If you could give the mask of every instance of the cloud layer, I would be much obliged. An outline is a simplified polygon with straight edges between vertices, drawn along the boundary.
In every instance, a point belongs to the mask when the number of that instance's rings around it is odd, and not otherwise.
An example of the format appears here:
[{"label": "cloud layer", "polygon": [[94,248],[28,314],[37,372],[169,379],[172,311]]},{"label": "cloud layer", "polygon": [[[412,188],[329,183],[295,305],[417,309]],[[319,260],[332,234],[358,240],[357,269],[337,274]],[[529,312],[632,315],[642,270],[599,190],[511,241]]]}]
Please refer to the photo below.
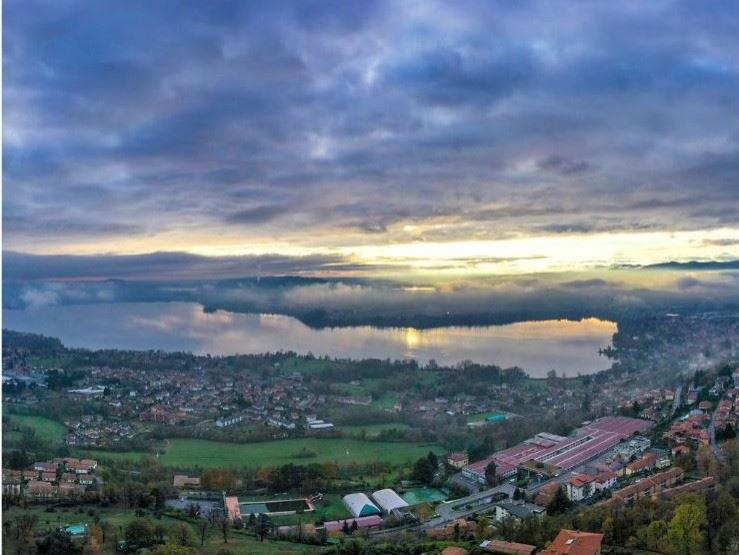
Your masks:
[{"label": "cloud layer", "polygon": [[[526,235],[586,234],[600,231],[695,230],[735,227],[739,201],[738,48],[739,4],[731,1],[592,2],[575,8],[570,2],[216,2],[59,2],[55,0],[11,0],[4,3],[4,157],[4,248],[47,253],[242,250],[265,256],[261,264],[281,264],[265,253],[298,249],[304,254],[327,248],[415,241],[484,240]],[[310,254],[295,271],[311,271],[342,259]],[[710,239],[730,253],[738,253],[736,238]],[[246,262],[227,260],[225,272]],[[155,257],[130,262],[156,263]]]}]

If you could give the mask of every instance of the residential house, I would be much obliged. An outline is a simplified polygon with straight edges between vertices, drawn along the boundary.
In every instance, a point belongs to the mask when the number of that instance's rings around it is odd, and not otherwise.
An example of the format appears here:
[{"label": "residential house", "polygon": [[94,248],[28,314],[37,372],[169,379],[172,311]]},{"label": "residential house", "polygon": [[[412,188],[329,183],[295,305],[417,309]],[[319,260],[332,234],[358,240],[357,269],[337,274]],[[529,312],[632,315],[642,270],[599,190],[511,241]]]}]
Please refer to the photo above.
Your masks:
[{"label": "residential house", "polygon": [[574,531],[572,530],[562,529],[557,536],[549,546],[541,552],[541,555],[600,555],[603,538],[603,534]]},{"label": "residential house", "polygon": [[537,505],[520,500],[506,500],[498,503],[495,506],[494,518],[496,522],[501,522],[509,518],[513,518],[514,520],[521,521],[529,517],[543,518],[545,511],[545,507]]},{"label": "residential house", "polygon": [[542,506],[547,507],[553,500],[561,486],[558,482],[553,481],[546,484],[539,489],[535,498],[535,503]]},{"label": "residential house", "polygon": [[201,488],[201,479],[198,477],[191,477],[187,475],[179,474],[175,474],[173,478],[173,486],[176,488]]},{"label": "residential house", "polygon": [[653,469],[657,462],[657,457],[654,453],[649,453],[628,464],[625,468],[624,474],[627,476],[638,473],[645,472]]},{"label": "residential house", "polygon": [[30,495],[38,497],[49,497],[55,495],[55,487],[49,482],[45,482],[38,480],[29,480],[26,486],[26,492]]},{"label": "residential house", "polygon": [[469,458],[467,452],[454,452],[449,454],[447,458],[447,462],[451,467],[459,469],[463,468],[469,464]]},{"label": "residential house", "polygon": [[616,485],[617,479],[616,473],[609,470],[606,470],[596,475],[593,484],[596,491],[602,491],[607,490],[612,488]]},{"label": "residential house", "polygon": [[673,486],[683,477],[684,471],[679,467],[673,467],[668,470],[643,479],[614,492],[611,501],[615,503],[620,502],[627,502],[635,500],[641,497],[656,495],[665,489]]},{"label": "residential house", "polygon": [[586,474],[578,474],[571,477],[569,481],[565,484],[565,493],[570,501],[578,502],[588,498],[594,493],[595,489],[594,483],[595,479],[594,477]]},{"label": "residential house", "polygon": [[692,493],[702,495],[704,495],[715,488],[715,480],[713,476],[708,476],[698,480],[663,490],[660,494],[662,497],[671,498],[676,497],[682,494]]}]

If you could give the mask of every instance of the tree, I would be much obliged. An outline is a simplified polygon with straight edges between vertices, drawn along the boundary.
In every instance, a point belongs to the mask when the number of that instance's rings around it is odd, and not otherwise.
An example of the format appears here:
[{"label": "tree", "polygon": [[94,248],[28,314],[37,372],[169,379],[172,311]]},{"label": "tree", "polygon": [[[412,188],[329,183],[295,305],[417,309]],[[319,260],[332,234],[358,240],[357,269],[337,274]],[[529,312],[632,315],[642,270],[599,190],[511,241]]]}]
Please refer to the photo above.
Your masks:
[{"label": "tree", "polygon": [[485,517],[480,517],[477,521],[476,525],[475,536],[477,540],[481,540],[486,538],[488,534],[489,520]]},{"label": "tree", "polygon": [[40,541],[37,545],[38,553],[44,555],[76,555],[81,553],[81,549],[73,543],[70,534],[60,529],[56,529],[51,532]]},{"label": "tree", "polygon": [[715,435],[716,441],[722,441],[736,438],[736,433],[731,423],[726,423],[724,427],[720,429],[716,430]]},{"label": "tree", "polygon": [[20,540],[29,537],[38,519],[37,516],[30,513],[22,513],[15,517],[16,535],[16,540]]},{"label": "tree", "polygon": [[427,457],[422,457],[417,460],[414,466],[412,478],[424,484],[431,484],[433,481],[435,471]]},{"label": "tree", "polygon": [[[199,519],[196,523],[196,527],[198,531],[201,543],[201,548],[204,544],[204,540],[205,540],[210,523],[208,519]],[[250,518],[253,518],[253,515],[250,515]]]},{"label": "tree", "polygon": [[485,467],[485,477],[487,485],[494,486],[497,482],[497,467],[494,461],[492,461]]},{"label": "tree", "polygon": [[433,451],[429,451],[427,457],[432,468],[434,468],[433,469],[435,473],[438,468],[439,464],[439,461],[438,457]]},{"label": "tree", "polygon": [[698,552],[700,548],[703,538],[700,528],[706,524],[706,510],[705,505],[702,500],[695,499],[681,503],[676,509],[667,527],[667,542],[671,549],[671,551],[677,555],[690,555]]},{"label": "tree", "polygon": [[350,533],[350,529],[347,521],[345,519],[342,525],[342,531],[344,535],[349,535]]},{"label": "tree", "polygon": [[256,530],[257,535],[260,541],[264,541],[264,538],[267,534],[269,530],[269,521],[268,517],[264,514],[260,514],[257,521]]},{"label": "tree", "polygon": [[124,533],[125,541],[136,544],[149,544],[153,542],[154,538],[154,529],[150,521],[144,518],[138,518],[131,521],[126,527]]},{"label": "tree", "polygon": [[153,533],[156,538],[158,542],[163,543],[165,535],[167,534],[167,530],[165,526],[161,522],[157,522],[153,528]]},{"label": "tree", "polygon": [[518,522],[515,518],[508,516],[498,523],[497,532],[507,541],[513,541],[516,535],[518,527]]},{"label": "tree", "polygon": [[87,543],[85,549],[85,553],[89,555],[97,555],[101,552],[104,541],[104,536],[102,528],[98,524],[90,527],[88,534]]},{"label": "tree", "polygon": [[654,551],[660,551],[663,547],[663,546],[667,532],[667,524],[662,520],[655,520],[646,527],[640,535],[647,549]]},{"label": "tree", "polygon": [[111,537],[111,532],[115,531],[112,524],[106,520],[102,520],[99,525],[103,533],[103,543],[107,542]]},{"label": "tree", "polygon": [[228,518],[224,517],[220,519],[219,525],[220,523],[220,528],[224,542],[224,543],[228,543],[228,539],[230,528],[230,523]]},{"label": "tree", "polygon": [[356,519],[351,521],[353,522],[352,523],[350,529],[350,533],[353,534],[358,529],[358,525]]},{"label": "tree", "polygon": [[170,541],[172,541],[178,545],[183,546],[190,546],[191,542],[191,538],[190,527],[183,523],[179,523],[174,525],[170,531]]},{"label": "tree", "polygon": [[154,555],[195,555],[195,551],[190,547],[174,544],[159,545],[154,551]]},{"label": "tree", "polygon": [[602,522],[601,531],[604,535],[604,541],[607,543],[612,543],[614,540],[614,518],[611,516],[606,516]]},{"label": "tree", "polygon": [[726,489],[720,489],[717,495],[711,498],[706,508],[707,530],[709,545],[712,551],[716,551],[724,554],[734,539],[739,539],[739,522],[737,518],[739,515],[739,507],[734,497]]},{"label": "tree", "polygon": [[229,490],[233,488],[236,483],[236,477],[232,471],[223,469],[207,469],[203,471],[201,478],[202,488],[206,490]]},{"label": "tree", "polygon": [[571,506],[571,502],[567,496],[563,488],[560,486],[557,490],[552,500],[547,507],[547,514],[552,515],[556,514],[563,513]]}]

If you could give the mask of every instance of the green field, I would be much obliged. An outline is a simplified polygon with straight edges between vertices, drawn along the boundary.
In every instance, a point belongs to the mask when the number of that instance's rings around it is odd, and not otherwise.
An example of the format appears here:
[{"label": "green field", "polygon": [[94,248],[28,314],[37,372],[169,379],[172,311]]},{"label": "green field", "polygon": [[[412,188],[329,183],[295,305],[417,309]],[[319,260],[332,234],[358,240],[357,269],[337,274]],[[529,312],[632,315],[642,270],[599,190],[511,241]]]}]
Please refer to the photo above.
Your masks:
[{"label": "green field", "polygon": [[[159,458],[162,464],[175,467],[190,468],[197,466],[204,467],[277,466],[290,463],[297,464],[305,464],[330,461],[342,464],[382,461],[397,464],[413,461],[432,450],[442,452],[439,448],[432,445],[406,442],[375,442],[350,439],[314,438],[299,438],[247,444],[240,444],[192,439],[178,439],[170,440],[166,453]],[[316,456],[308,458],[299,458],[294,456],[304,450],[312,451]]]},{"label": "green field", "polygon": [[407,424],[399,422],[395,422],[393,423],[387,423],[364,425],[342,425],[338,426],[339,430],[349,435],[357,436],[364,430],[368,437],[375,437],[382,431],[391,429],[404,430],[410,429]]},{"label": "green field", "polygon": [[120,452],[100,450],[94,450],[85,449],[79,450],[75,453],[78,456],[96,459],[98,460],[127,461],[138,461],[143,458],[148,457],[154,458],[155,457],[154,453],[135,451],[126,451]]},{"label": "green field", "polygon": [[[114,536],[120,536],[128,523],[135,518],[134,511],[120,508],[107,509],[94,506],[85,507],[81,510],[74,508],[63,509],[58,507],[52,512],[47,512],[44,507],[33,506],[26,509],[15,507],[3,511],[3,521],[12,522],[15,517],[23,513],[30,513],[36,516],[35,533],[43,534],[56,527],[83,524],[93,525],[95,517],[88,514],[88,509],[101,520],[111,523]],[[257,541],[251,533],[243,530],[231,530],[227,547],[234,555],[254,555],[258,554],[273,555],[294,555],[315,552],[315,547],[281,541],[269,540],[262,543]],[[201,549],[196,528],[189,522],[184,522],[191,527],[191,541],[198,555],[214,555],[224,548],[222,537],[217,527],[212,527],[207,534],[205,544]],[[184,521],[165,515],[157,519],[150,517],[153,523],[162,523],[168,530],[183,523]],[[113,544],[107,544],[103,550],[103,554],[114,554]]]},{"label": "green field", "polygon": [[[443,451],[437,446],[425,443],[364,441],[352,439],[316,438],[300,438],[253,443],[233,443],[194,439],[170,439],[165,452],[159,456],[159,463],[177,468],[212,467],[242,467],[277,466],[290,463],[297,464],[306,464],[330,461],[342,464],[374,462],[380,461],[395,464],[411,462],[433,450],[439,454]],[[143,457],[153,457],[152,453],[132,452],[91,451],[83,451],[84,455],[100,459],[125,460],[138,460]],[[316,454],[312,457],[296,457],[303,449]]]},{"label": "green field", "polygon": [[33,429],[38,437],[44,441],[50,443],[55,444],[63,441],[66,430],[65,426],[59,422],[45,417],[39,416],[9,414],[7,417],[10,430],[17,426],[29,428]]},{"label": "green field", "polygon": [[[278,525],[294,525],[300,522],[305,523],[321,521],[337,520],[351,518],[351,515],[344,505],[342,500],[342,496],[337,494],[328,494],[324,496],[323,500],[315,504],[315,511],[298,515],[297,514],[276,516],[272,517],[273,522]],[[275,496],[246,496],[245,499],[252,500],[275,499]]]},{"label": "green field", "polygon": [[506,413],[498,411],[494,411],[490,412],[472,415],[468,418],[468,422],[478,422],[485,421],[488,417],[495,416],[505,416]]},{"label": "green field", "polygon": [[127,525],[135,516],[131,510],[119,508],[111,509],[90,505],[89,509],[93,511],[93,515],[88,514],[87,508],[81,511],[77,508],[55,508],[52,512],[48,512],[45,506],[30,506],[25,509],[14,507],[2,512],[4,520],[10,520],[16,515],[22,513],[32,513],[37,519],[34,528],[35,532],[42,532],[54,527],[61,526],[65,527],[77,524],[84,524],[93,525],[95,518],[94,514],[101,519],[107,521],[116,528]]}]

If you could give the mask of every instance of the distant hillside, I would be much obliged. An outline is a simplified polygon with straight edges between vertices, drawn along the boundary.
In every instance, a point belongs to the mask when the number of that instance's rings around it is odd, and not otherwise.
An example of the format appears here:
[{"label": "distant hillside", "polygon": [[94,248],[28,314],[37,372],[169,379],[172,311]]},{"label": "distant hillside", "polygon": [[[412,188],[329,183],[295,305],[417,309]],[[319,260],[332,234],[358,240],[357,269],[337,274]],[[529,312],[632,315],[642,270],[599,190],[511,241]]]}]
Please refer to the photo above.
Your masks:
[{"label": "distant hillside", "polygon": [[673,261],[650,265],[642,266],[643,269],[664,269],[685,270],[689,271],[694,270],[730,270],[739,269],[739,260],[732,260],[728,261],[699,261],[677,262]]},{"label": "distant hillside", "polygon": [[64,351],[65,347],[58,338],[49,337],[38,334],[20,332],[6,329],[2,329],[2,341],[4,349],[11,348],[28,350],[39,356],[49,356],[58,354]]}]

